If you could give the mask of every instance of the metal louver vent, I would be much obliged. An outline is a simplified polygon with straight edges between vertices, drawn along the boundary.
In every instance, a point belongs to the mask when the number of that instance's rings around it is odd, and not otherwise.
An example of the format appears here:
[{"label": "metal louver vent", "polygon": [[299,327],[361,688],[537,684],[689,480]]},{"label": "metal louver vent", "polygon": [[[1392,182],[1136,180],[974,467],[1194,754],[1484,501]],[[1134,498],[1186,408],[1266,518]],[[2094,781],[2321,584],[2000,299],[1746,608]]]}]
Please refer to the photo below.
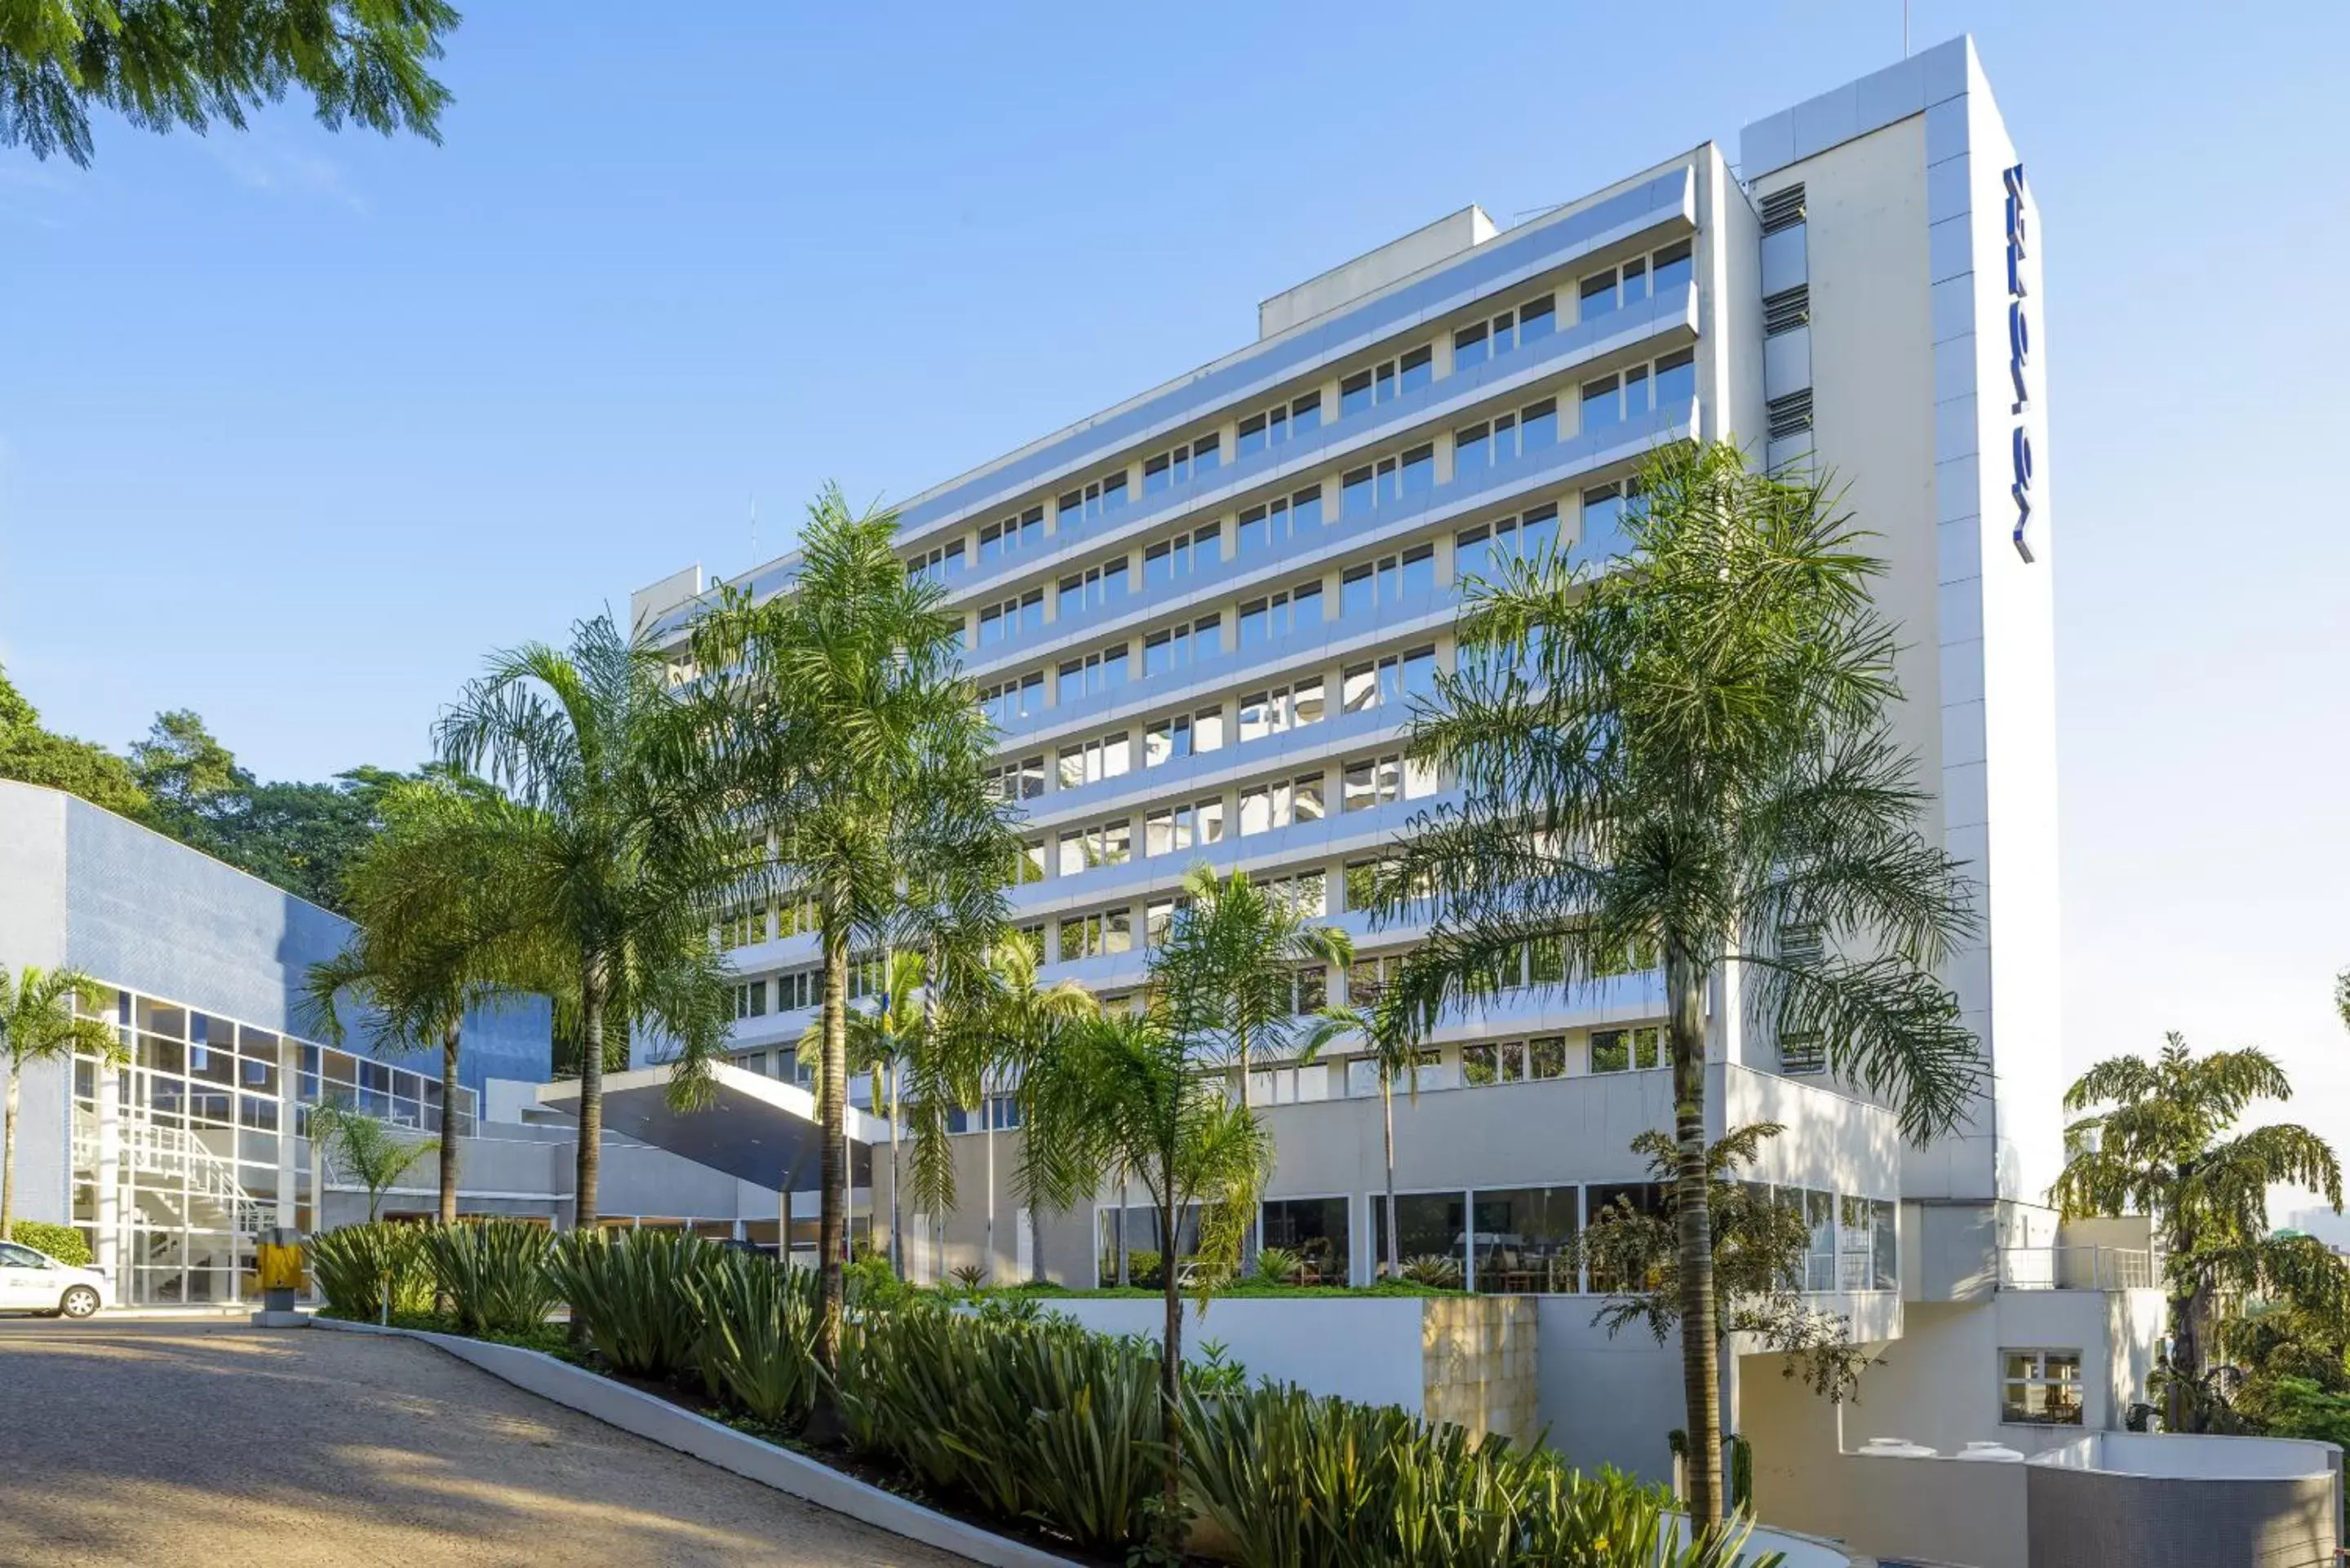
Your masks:
[{"label": "metal louver vent", "polygon": [[1768,440],[1777,441],[1809,431],[1813,428],[1813,391],[1807,388],[1768,401],[1766,407]]},{"label": "metal louver vent", "polygon": [[1805,187],[1800,182],[1763,196],[1760,208],[1762,231],[1765,235],[1805,223],[1806,218]]},{"label": "metal louver vent", "polygon": [[1808,284],[1803,284],[1767,297],[1763,301],[1765,336],[1775,336],[1806,326],[1810,318]]}]

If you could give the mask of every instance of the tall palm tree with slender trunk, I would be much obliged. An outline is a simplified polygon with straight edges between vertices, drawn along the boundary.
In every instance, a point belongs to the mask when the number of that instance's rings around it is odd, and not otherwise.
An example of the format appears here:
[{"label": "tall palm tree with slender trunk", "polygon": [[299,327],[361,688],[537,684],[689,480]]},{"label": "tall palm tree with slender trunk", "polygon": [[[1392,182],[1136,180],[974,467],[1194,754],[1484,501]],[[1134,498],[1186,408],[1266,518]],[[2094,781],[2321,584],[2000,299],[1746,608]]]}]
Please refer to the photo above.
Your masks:
[{"label": "tall palm tree with slender trunk", "polygon": [[2180,1034],[2172,1032],[2153,1060],[2125,1054],[2098,1063],[2066,1090],[2064,1109],[2080,1116],[2067,1127],[2068,1160],[2049,1196],[2067,1217],[2138,1212],[2152,1217],[2162,1236],[2170,1347],[2164,1370],[2166,1424],[2173,1431],[2207,1430],[2216,1400],[2207,1378],[2206,1348],[2223,1294],[2263,1293],[2296,1282],[2306,1270],[2295,1238],[2271,1236],[2266,1205],[2271,1185],[2294,1185],[2320,1191],[2338,1213],[2343,1202],[2341,1165],[2330,1145],[2305,1127],[2280,1123],[2236,1132],[2236,1125],[2256,1102],[2290,1100],[2293,1087],[2282,1067],[2263,1051],[2248,1048],[2194,1056]]},{"label": "tall palm tree with slender trunk", "polygon": [[[922,1012],[923,962],[919,953],[893,950],[879,968],[879,986],[858,1005],[851,1004],[847,1019],[847,1064],[849,1074],[872,1074],[874,1111],[887,1116],[890,1125],[890,1178],[889,1257],[893,1272],[903,1275],[904,1261],[900,1243],[902,1170],[901,1131],[906,1073],[919,1048]],[[795,1048],[797,1061],[819,1081],[824,1070],[825,1022],[819,1016],[802,1033]]]},{"label": "tall palm tree with slender trunk", "polygon": [[1414,1042],[1405,1018],[1391,1005],[1382,1006],[1378,994],[1355,999],[1350,985],[1349,1002],[1322,1008],[1307,1037],[1305,1054],[1318,1054],[1331,1040],[1351,1032],[1370,1046],[1368,1054],[1376,1072],[1382,1115],[1384,1190],[1382,1273],[1391,1278],[1401,1272],[1397,1188],[1394,1089],[1399,1079],[1405,1083],[1409,1101],[1416,1106],[1422,1048]]},{"label": "tall palm tree with slender trunk", "polygon": [[[1255,883],[1244,870],[1221,876],[1204,863],[1189,870],[1181,883],[1186,905],[1152,956],[1151,987],[1166,998],[1168,1018],[1196,1054],[1221,1056],[1235,1073],[1241,1106],[1253,1110],[1252,1066],[1256,1060],[1294,1059],[1323,998],[1300,996],[1312,970],[1319,968],[1326,998],[1329,975],[1344,972],[1352,959],[1352,940],[1340,928],[1315,923],[1297,900],[1284,891]],[[1255,1250],[1257,1224],[1252,1221],[1243,1263]]]},{"label": "tall palm tree with slender trunk", "polygon": [[[1041,955],[1032,940],[1009,933],[990,956],[993,984],[983,1005],[971,1015],[988,1081],[1010,1086],[1024,1128],[1028,1122],[1030,1070],[1055,1047],[1059,1035],[1101,1014],[1100,1005],[1091,992],[1071,980],[1046,984],[1040,981]],[[1027,1213],[1031,1245],[1031,1279],[1045,1279],[1040,1215],[1058,1196],[1047,1168],[1048,1158],[1035,1137],[1024,1136],[1014,1181]],[[993,1153],[990,1149],[988,1261],[992,1277],[994,1265]],[[993,1099],[983,1091],[982,1100],[991,1134],[997,1119]]]},{"label": "tall palm tree with slender trunk", "polygon": [[[454,1109],[459,1102],[463,1033],[467,1015],[516,1000],[523,992],[566,994],[574,978],[535,926],[515,926],[487,897],[499,879],[479,877],[481,841],[495,824],[486,784],[436,773],[393,786],[382,802],[383,828],[344,867],[341,892],[357,930],[341,953],[311,967],[305,979],[306,1012],[328,1043],[341,1047],[348,1036],[345,1013],[355,1007],[375,1050],[437,1049],[440,1054],[443,1120],[439,1145],[438,1218],[445,1225],[457,1219],[460,1152]],[[443,900],[435,908],[423,903],[427,894]]]},{"label": "tall palm tree with slender trunk", "polygon": [[124,1064],[130,1058],[116,1026],[103,1016],[112,998],[90,975],[70,968],[47,969],[27,964],[13,974],[0,966],[0,1058],[6,1069],[5,1100],[0,1102],[0,1241],[12,1240],[16,1215],[16,1144],[25,1070],[34,1061],[70,1063],[77,1054],[94,1056],[109,1069]]},{"label": "tall palm tree with slender trunk", "polygon": [[[820,1186],[821,1305],[816,1351],[827,1373],[837,1368],[844,1303],[842,1270],[849,1215],[846,1109],[847,979],[855,942],[877,947],[901,899],[907,819],[924,815],[927,801],[978,785],[989,732],[961,669],[962,620],[941,607],[942,587],[909,571],[895,551],[896,518],[885,510],[853,515],[837,487],[827,487],[811,507],[795,578],[782,593],[762,603],[732,594],[696,625],[692,639],[697,734],[712,747],[727,808],[764,834],[773,856],[765,873],[777,885],[812,901],[824,959]],[[810,1428],[821,1438],[837,1430],[837,1414],[828,1396],[820,1399]]]},{"label": "tall palm tree with slender trunk", "polygon": [[[536,643],[496,654],[438,725],[442,763],[502,786],[470,819],[449,826],[452,865],[438,863],[409,877],[406,896],[422,917],[472,896],[481,910],[480,938],[495,948],[559,956],[570,981],[556,996],[559,1020],[580,1044],[575,1226],[598,1223],[607,1033],[615,1023],[672,1060],[671,1098],[686,1106],[709,1094],[708,1070],[731,1027],[727,974],[713,937],[724,900],[754,864],[747,836],[706,786],[702,738],[670,684],[665,659],[649,639],[623,635],[608,614],[578,623],[566,649]],[[469,870],[471,894],[446,883]]]},{"label": "tall palm tree with slender trunk", "polygon": [[1661,962],[1678,1156],[1681,1342],[1692,1516],[1709,1526],[1722,1518],[1721,1393],[1707,1177],[1709,996],[1742,997],[1747,1025],[1819,1042],[1838,1078],[1890,1104],[1913,1140],[1947,1133],[1978,1103],[1981,1059],[1936,969],[1975,928],[1962,870],[1918,826],[1927,797],[1892,730],[1897,638],[1867,597],[1880,566],[1828,491],[1754,473],[1733,446],[1679,445],[1652,458],[1638,479],[1643,502],[1625,516],[1630,555],[1596,576],[1554,549],[1503,558],[1489,577],[1471,580],[1459,624],[1460,661],[1416,711],[1409,755],[1458,784],[1460,798],[1422,814],[1379,867],[1376,895],[1395,919],[1434,914],[1429,938],[1402,965],[1398,1002],[1418,1033],[1447,1010],[1523,983],[1587,992],[1635,963]]},{"label": "tall palm tree with slender trunk", "polygon": [[1271,1165],[1271,1142],[1255,1114],[1231,1098],[1222,1069],[1211,1063],[1203,1067],[1160,1005],[1138,1012],[1110,1012],[1058,1031],[1028,1067],[1023,1085],[1029,1118],[1024,1143],[1040,1151],[1033,1176],[1041,1199],[1064,1209],[1098,1192],[1106,1177],[1128,1173],[1146,1189],[1157,1218],[1162,1251],[1161,1430],[1167,1462],[1161,1524],[1170,1551],[1180,1545],[1182,1524],[1180,1505],[1182,1303],[1175,1243],[1186,1209],[1201,1209],[1197,1287],[1203,1296],[1218,1277],[1235,1266]]}]

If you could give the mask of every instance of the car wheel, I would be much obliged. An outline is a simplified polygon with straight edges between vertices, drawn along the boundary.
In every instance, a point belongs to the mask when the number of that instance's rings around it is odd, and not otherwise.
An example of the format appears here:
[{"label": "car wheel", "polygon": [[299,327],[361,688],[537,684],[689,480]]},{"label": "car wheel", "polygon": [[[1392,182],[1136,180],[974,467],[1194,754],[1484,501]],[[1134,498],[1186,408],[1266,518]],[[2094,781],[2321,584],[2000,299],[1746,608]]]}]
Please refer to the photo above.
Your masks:
[{"label": "car wheel", "polygon": [[74,1320],[82,1320],[91,1317],[99,1311],[101,1303],[98,1293],[88,1285],[78,1285],[68,1290],[61,1299],[59,1310],[64,1317]]}]

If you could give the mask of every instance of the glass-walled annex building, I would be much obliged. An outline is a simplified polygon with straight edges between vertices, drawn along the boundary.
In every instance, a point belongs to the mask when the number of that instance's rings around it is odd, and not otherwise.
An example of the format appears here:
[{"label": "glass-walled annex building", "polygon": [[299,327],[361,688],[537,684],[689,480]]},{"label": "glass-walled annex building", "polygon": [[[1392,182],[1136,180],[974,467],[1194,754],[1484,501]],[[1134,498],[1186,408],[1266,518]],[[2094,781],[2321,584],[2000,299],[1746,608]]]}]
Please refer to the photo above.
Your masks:
[{"label": "glass-walled annex building", "polygon": [[[509,1158],[477,1139],[484,1087],[493,1077],[540,1082],[548,1073],[545,1004],[468,1019],[457,1104],[442,1105],[439,1052],[384,1058],[318,1044],[302,1002],[308,967],[340,951],[350,928],[336,916],[141,826],[56,791],[0,780],[0,964],[79,969],[102,985],[126,1062],[112,1067],[92,1057],[28,1064],[20,1090],[16,1170],[19,1215],[80,1228],[120,1305],[224,1304],[251,1298],[255,1238],[275,1225],[310,1231],[321,1217],[307,1132],[309,1109],[337,1100],[423,1137],[460,1136],[514,1210],[555,1214],[558,1164],[529,1146]],[[430,1163],[385,1200],[386,1212],[432,1210]],[[359,1216],[365,1199],[329,1171],[323,1218],[328,1225]],[[517,1129],[515,1137],[563,1138],[551,1129]]]},{"label": "glass-walled annex building", "polygon": [[323,1102],[347,1104],[393,1126],[432,1137],[472,1137],[476,1122],[476,1092],[461,1085],[455,1107],[443,1107],[440,1078],[124,989],[111,1012],[129,1064],[117,1067],[86,1055],[72,1064],[70,1223],[84,1231],[122,1303],[143,1305],[218,1303],[253,1299],[255,1240],[273,1225],[314,1230],[314,1167],[307,1140],[307,1112]]}]

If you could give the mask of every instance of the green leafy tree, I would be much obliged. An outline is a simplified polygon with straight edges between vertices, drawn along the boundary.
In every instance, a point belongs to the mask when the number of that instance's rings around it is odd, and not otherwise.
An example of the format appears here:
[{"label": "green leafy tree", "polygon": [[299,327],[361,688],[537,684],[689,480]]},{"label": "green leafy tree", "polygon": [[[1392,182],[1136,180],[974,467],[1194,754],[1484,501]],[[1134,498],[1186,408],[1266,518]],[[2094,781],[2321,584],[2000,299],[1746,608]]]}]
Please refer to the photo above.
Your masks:
[{"label": "green leafy tree", "polygon": [[[853,515],[837,487],[827,487],[810,507],[798,574],[790,590],[759,604],[734,594],[695,627],[691,658],[699,671],[697,732],[712,743],[715,795],[764,834],[772,857],[765,873],[788,897],[811,900],[824,959],[823,1064],[819,1076],[821,1307],[816,1355],[828,1374],[837,1369],[842,1324],[849,1162],[846,1129],[848,971],[855,944],[876,945],[902,905],[909,822],[948,813],[978,791],[989,733],[961,670],[962,620],[941,607],[942,587],[908,571],[895,551],[896,517],[885,510]],[[829,1395],[819,1399],[812,1427],[821,1438],[837,1430],[838,1413]]]},{"label": "green leafy tree", "polygon": [[531,954],[530,973],[559,968],[569,981],[555,993],[558,1023],[576,1041],[580,1095],[574,1224],[590,1229],[598,1219],[606,1039],[613,1023],[660,1040],[672,1063],[671,1098],[686,1106],[707,1099],[712,1063],[731,1028],[730,979],[712,936],[722,904],[745,870],[743,836],[702,784],[690,715],[670,690],[661,656],[646,639],[623,637],[607,614],[577,624],[567,649],[536,643],[497,654],[440,723],[440,748],[450,767],[487,777],[505,791],[446,823],[442,853],[407,867],[404,895],[414,914],[383,911],[402,924],[473,900],[473,935],[494,951]]},{"label": "green leafy tree", "polygon": [[1203,1306],[1217,1280],[1234,1271],[1272,1160],[1271,1140],[1253,1112],[1231,1098],[1223,1073],[1211,1064],[1203,1071],[1161,1004],[1139,1013],[1112,1012],[1059,1032],[1029,1067],[1023,1087],[1029,1118],[1023,1144],[1041,1151],[1033,1175],[1040,1199],[1064,1209],[1095,1193],[1114,1172],[1140,1181],[1157,1214],[1162,1257],[1161,1435],[1168,1460],[1160,1520],[1170,1552],[1180,1545],[1179,1479],[1182,1442],[1181,1399],[1182,1287],[1175,1244],[1186,1209],[1201,1210],[1200,1240],[1192,1282]]},{"label": "green leafy tree", "polygon": [[[478,782],[439,776],[401,783],[384,800],[385,829],[353,857],[344,872],[343,900],[358,928],[343,952],[309,969],[306,983],[308,1012],[328,1043],[341,1046],[347,1036],[345,1013],[356,1007],[377,1050],[439,1049],[444,1114],[458,1105],[464,1020],[468,1013],[509,1002],[526,990],[564,995],[572,979],[535,925],[509,921],[474,875],[480,845],[497,832],[500,805]],[[444,1225],[456,1220],[460,1140],[445,1117],[440,1153],[438,1214]]]},{"label": "green leafy tree", "polygon": [[[360,1111],[348,1101],[338,1099],[317,1106],[308,1114],[307,1135],[328,1163],[364,1189],[368,1196],[368,1223],[377,1222],[383,1196],[415,1166],[442,1147],[439,1138],[410,1137],[381,1119]],[[323,1193],[318,1195],[323,1212]]]},{"label": "green leafy tree", "polygon": [[2207,1364],[2211,1334],[2226,1297],[2291,1290],[2308,1272],[2304,1238],[2272,1236],[2266,1203],[2271,1184],[2291,1184],[2319,1191],[2338,1213],[2342,1205],[2342,1171],[2332,1147],[2306,1127],[2284,1123],[2235,1131],[2245,1112],[2260,1101],[2291,1099],[2290,1079],[2268,1054],[2250,1048],[2195,1056],[2178,1033],[2170,1033],[2157,1057],[2115,1056],[2092,1067],[2065,1093],[2067,1161],[2050,1196],[2067,1218],[2141,1213],[2151,1217],[2161,1237],[2170,1347],[2159,1373],[2169,1430],[2210,1430],[2223,1402]]},{"label": "green leafy tree", "polygon": [[[1812,1231],[1803,1209],[1747,1183],[1742,1176],[1759,1161],[1764,1143],[1785,1130],[1779,1123],[1760,1123],[1731,1129],[1707,1148],[1711,1256],[1716,1282],[1716,1341],[1742,1332],[1768,1350],[1785,1355],[1784,1376],[1802,1378],[1816,1392],[1837,1402],[1853,1397],[1872,1355],[1851,1343],[1847,1319],[1813,1307],[1805,1295]],[[1592,1318],[1612,1336],[1637,1324],[1661,1344],[1681,1325],[1680,1250],[1677,1144],[1669,1135],[1651,1129],[1634,1139],[1630,1147],[1648,1158],[1651,1175],[1665,1189],[1661,1208],[1648,1210],[1622,1199],[1595,1214],[1578,1242],[1579,1258],[1611,1297]]]},{"label": "green leafy tree", "polygon": [[6,1065],[5,1101],[0,1103],[0,1241],[14,1238],[16,1147],[23,1075],[28,1064],[38,1060],[69,1063],[77,1054],[93,1056],[110,1067],[122,1065],[129,1058],[116,1028],[103,1017],[111,999],[94,979],[78,971],[26,965],[14,974],[0,966],[0,1058]]},{"label": "green leafy tree", "polygon": [[255,777],[237,762],[230,749],[212,734],[202,717],[189,709],[159,712],[147,737],[131,744],[129,757],[135,777],[154,805],[160,824],[182,838],[202,834],[222,796],[241,795],[255,785]]},{"label": "green leafy tree", "polygon": [[60,151],[80,166],[92,159],[91,107],[112,109],[134,126],[161,133],[182,126],[202,134],[216,120],[242,130],[249,113],[298,88],[311,97],[317,119],[331,130],[350,123],[389,135],[404,129],[438,143],[440,116],[452,95],[427,69],[458,24],[459,12],[441,0],[244,0],[211,5],[191,0],[36,0],[0,10],[0,146],[22,146],[42,160]]},{"label": "green leafy tree", "polygon": [[1981,1058],[1935,969],[1974,927],[1960,868],[1918,826],[1927,796],[1892,731],[1897,636],[1868,599],[1881,567],[1828,492],[1753,472],[1733,446],[1676,446],[1651,458],[1638,479],[1643,504],[1624,517],[1630,554],[1604,575],[1584,573],[1555,549],[1503,557],[1490,578],[1473,582],[1458,626],[1459,660],[1415,717],[1410,757],[1458,784],[1461,799],[1422,815],[1379,867],[1376,896],[1389,919],[1432,917],[1430,939],[1408,958],[1395,988],[1415,1033],[1518,981],[1582,992],[1636,964],[1661,963],[1668,1019],[1679,1198],[1681,1346],[1693,1516],[1711,1524],[1722,1516],[1721,1427],[1707,1140],[1707,998],[1717,982],[1734,980],[1751,1024],[1819,1040],[1839,1078],[1891,1104],[1908,1137],[1924,1141],[1959,1125],[1978,1095]]},{"label": "green leafy tree", "polygon": [[0,670],[0,777],[59,790],[134,820],[147,820],[151,805],[124,758],[97,744],[54,733],[42,726],[37,711]]},{"label": "green leafy tree", "polygon": [[2350,1404],[2350,1266],[2315,1238],[2290,1231],[2278,1233],[2265,1249],[2263,1294],[2233,1299],[2215,1325],[2212,1340],[2218,1363],[2225,1368],[2231,1416],[2251,1428],[2282,1436],[2307,1436],[2301,1385]]}]

